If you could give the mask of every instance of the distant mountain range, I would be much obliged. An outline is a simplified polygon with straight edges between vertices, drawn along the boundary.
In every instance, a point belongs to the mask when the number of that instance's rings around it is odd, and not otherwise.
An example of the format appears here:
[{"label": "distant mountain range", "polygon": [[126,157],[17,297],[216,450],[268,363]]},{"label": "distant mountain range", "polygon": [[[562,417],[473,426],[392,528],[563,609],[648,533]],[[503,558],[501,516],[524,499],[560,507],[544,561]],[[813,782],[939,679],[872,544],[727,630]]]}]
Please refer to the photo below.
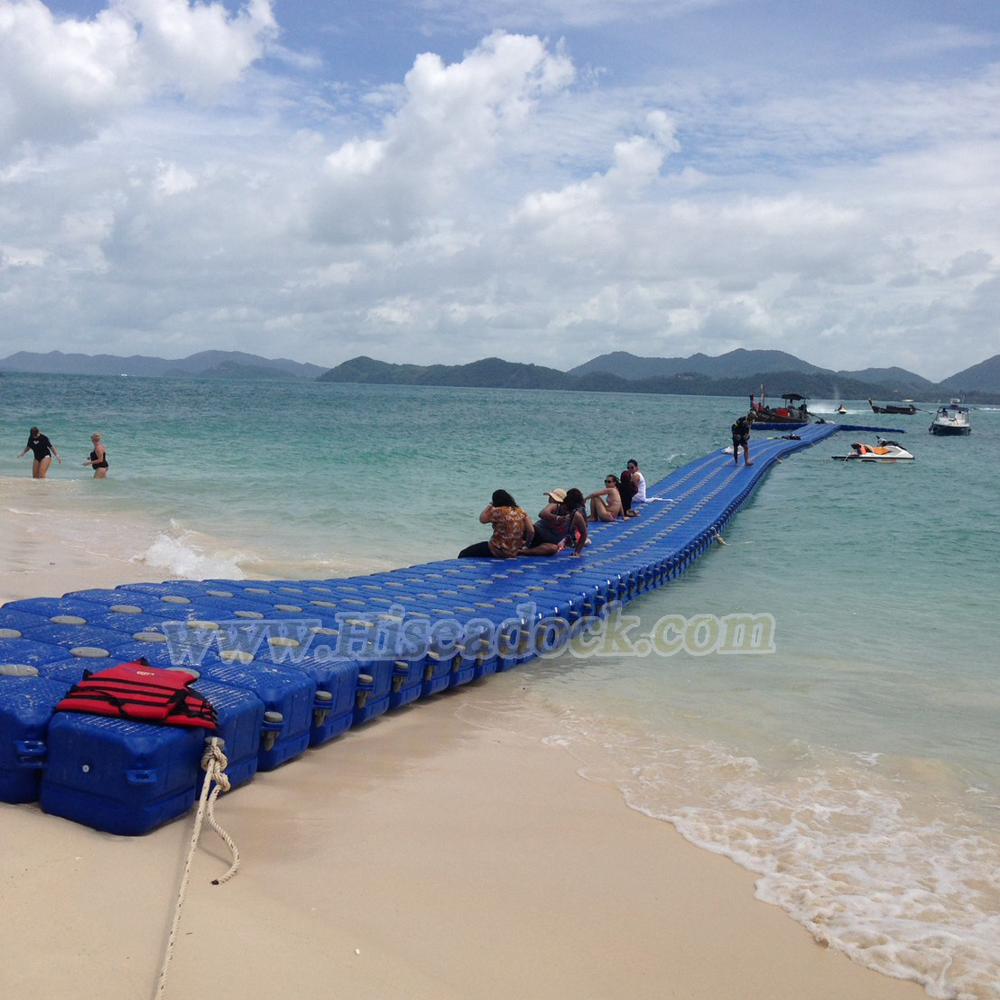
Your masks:
[{"label": "distant mountain range", "polygon": [[817,367],[784,352],[739,350],[714,358],[698,353],[689,358],[644,358],[620,351],[603,355],[567,372],[492,358],[457,366],[394,365],[362,356],[343,363],[320,376],[320,381],[358,383],[489,387],[738,396],[759,392],[764,383],[772,400],[785,392],[795,392],[813,399],[935,400],[960,395],[970,403],[1000,403],[1000,355],[937,384],[898,367],[835,372]]},{"label": "distant mountain range", "polygon": [[[900,368],[870,368],[859,371],[834,371],[813,365],[785,352],[738,349],[714,358],[700,353],[686,358],[651,358],[639,357],[623,352],[615,352],[601,356],[571,370],[570,374],[581,376],[599,372],[614,374],[630,380],[641,380],[662,376],[697,374],[716,379],[744,379],[750,373],[757,375],[771,375],[790,372],[839,378],[874,385],[884,392],[887,388],[902,395],[921,394],[936,388],[935,383]],[[996,388],[1000,392],[1000,377]]]},{"label": "distant mountain range", "polygon": [[328,382],[630,392],[662,394],[747,396],[765,385],[772,400],[789,391],[814,399],[873,399],[884,402],[905,399],[932,401],[958,396],[970,403],[1000,404],[1000,354],[936,383],[897,367],[842,371],[823,369],[784,352],[738,349],[714,358],[701,353],[685,358],[647,358],[620,351],[602,355],[568,371],[489,358],[463,365],[430,365],[392,364],[361,356],[328,370],[320,366],[236,352],[204,351],[174,362],[156,357],[17,352],[0,361],[0,371],[64,374],[156,376],[241,379],[314,379]]},{"label": "distant mountain range", "polygon": [[976,365],[966,369],[950,377],[944,384],[962,387],[962,391],[971,394],[978,391],[990,393],[996,393],[1000,387],[1000,355],[996,355]]},{"label": "distant mountain range", "polygon": [[22,351],[0,360],[0,371],[54,374],[74,374],[256,379],[293,378],[314,379],[326,371],[325,367],[282,359],[271,360],[242,352],[204,351],[180,360],[172,360],[136,355],[131,356],[68,354],[57,351],[44,354]]},{"label": "distant mountain range", "polygon": [[579,376],[595,373],[613,374],[629,380],[640,380],[656,377],[692,374],[705,375],[715,379],[740,378],[751,372],[797,371],[809,374],[822,373],[822,369],[782,351],[756,351],[738,349],[714,358],[699,352],[689,357],[656,358],[640,357],[624,352],[614,352],[602,355],[570,370],[569,374]]}]

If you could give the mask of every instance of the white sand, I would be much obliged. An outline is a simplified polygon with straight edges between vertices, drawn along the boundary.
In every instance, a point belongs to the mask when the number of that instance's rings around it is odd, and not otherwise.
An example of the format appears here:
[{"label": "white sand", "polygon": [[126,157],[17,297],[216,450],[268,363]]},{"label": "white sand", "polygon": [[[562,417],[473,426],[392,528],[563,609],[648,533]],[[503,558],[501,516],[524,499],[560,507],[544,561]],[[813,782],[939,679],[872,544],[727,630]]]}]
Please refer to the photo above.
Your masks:
[{"label": "white sand", "polygon": [[[383,717],[219,799],[218,816],[244,855],[240,873],[223,887],[209,884],[229,866],[228,852],[207,826],[196,859],[166,990],[167,998],[323,998],[443,1000],[528,997],[534,1000],[667,1000],[914,1000],[925,995],[917,985],[888,979],[820,946],[782,911],[753,899],[753,876],[726,860],[690,846],[669,826],[628,809],[614,789],[582,779],[566,749],[544,743],[545,725],[510,710],[520,679],[515,671]],[[154,994],[194,815],[141,838],[118,838],[41,813],[36,806],[0,805],[0,999],[141,1000]],[[6,600],[151,578],[141,566],[91,557],[64,541],[13,533],[8,514],[0,525],[0,594]]]}]

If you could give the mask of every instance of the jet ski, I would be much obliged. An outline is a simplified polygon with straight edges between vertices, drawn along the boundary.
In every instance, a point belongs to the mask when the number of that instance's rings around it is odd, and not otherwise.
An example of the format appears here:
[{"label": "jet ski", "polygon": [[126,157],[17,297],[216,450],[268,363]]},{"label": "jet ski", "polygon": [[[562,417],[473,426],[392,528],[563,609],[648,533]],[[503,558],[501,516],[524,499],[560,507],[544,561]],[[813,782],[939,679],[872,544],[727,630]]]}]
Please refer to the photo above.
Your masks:
[{"label": "jet ski", "polygon": [[853,442],[851,454],[840,456],[832,456],[836,460],[847,461],[880,462],[912,461],[915,457],[895,441],[879,438],[875,446],[868,445],[860,442]]}]

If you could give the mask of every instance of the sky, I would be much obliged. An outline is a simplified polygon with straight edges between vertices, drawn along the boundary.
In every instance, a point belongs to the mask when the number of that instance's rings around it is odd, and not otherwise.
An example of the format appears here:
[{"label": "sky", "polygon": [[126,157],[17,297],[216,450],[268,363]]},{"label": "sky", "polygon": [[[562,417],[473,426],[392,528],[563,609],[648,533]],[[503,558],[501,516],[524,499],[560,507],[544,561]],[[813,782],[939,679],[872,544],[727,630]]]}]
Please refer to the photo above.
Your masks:
[{"label": "sky", "polygon": [[651,357],[718,355],[737,348],[782,350],[835,371],[898,365],[936,382],[1000,352],[1000,5],[994,0],[434,0],[258,0],[194,3],[185,0],[0,0],[0,358],[21,350],[183,357],[201,350],[236,350],[332,367],[361,354],[394,363],[459,364],[489,357],[566,369],[613,350]]}]

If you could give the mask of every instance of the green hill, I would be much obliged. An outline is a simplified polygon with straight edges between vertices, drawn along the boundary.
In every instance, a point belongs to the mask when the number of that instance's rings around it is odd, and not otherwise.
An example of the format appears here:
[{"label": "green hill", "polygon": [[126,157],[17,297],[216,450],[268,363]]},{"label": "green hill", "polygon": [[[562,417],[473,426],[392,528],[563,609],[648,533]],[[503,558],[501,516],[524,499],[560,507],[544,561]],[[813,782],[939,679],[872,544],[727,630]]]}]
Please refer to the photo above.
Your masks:
[{"label": "green hill", "polygon": [[[658,374],[641,378],[630,378],[596,369],[577,375],[535,365],[514,363],[492,358],[458,366],[436,365],[431,366],[397,365],[359,356],[321,375],[319,381],[401,385],[463,386],[467,387],[693,395],[744,396],[759,394],[762,384],[766,386],[768,397],[773,400],[788,392],[798,393],[809,399],[866,399],[870,397],[882,400],[898,398],[898,388],[894,391],[887,385],[813,367],[808,372],[796,369],[757,371],[732,377],[713,377],[702,372],[691,371],[668,375]],[[918,397],[931,402],[949,392],[926,382]]]}]

